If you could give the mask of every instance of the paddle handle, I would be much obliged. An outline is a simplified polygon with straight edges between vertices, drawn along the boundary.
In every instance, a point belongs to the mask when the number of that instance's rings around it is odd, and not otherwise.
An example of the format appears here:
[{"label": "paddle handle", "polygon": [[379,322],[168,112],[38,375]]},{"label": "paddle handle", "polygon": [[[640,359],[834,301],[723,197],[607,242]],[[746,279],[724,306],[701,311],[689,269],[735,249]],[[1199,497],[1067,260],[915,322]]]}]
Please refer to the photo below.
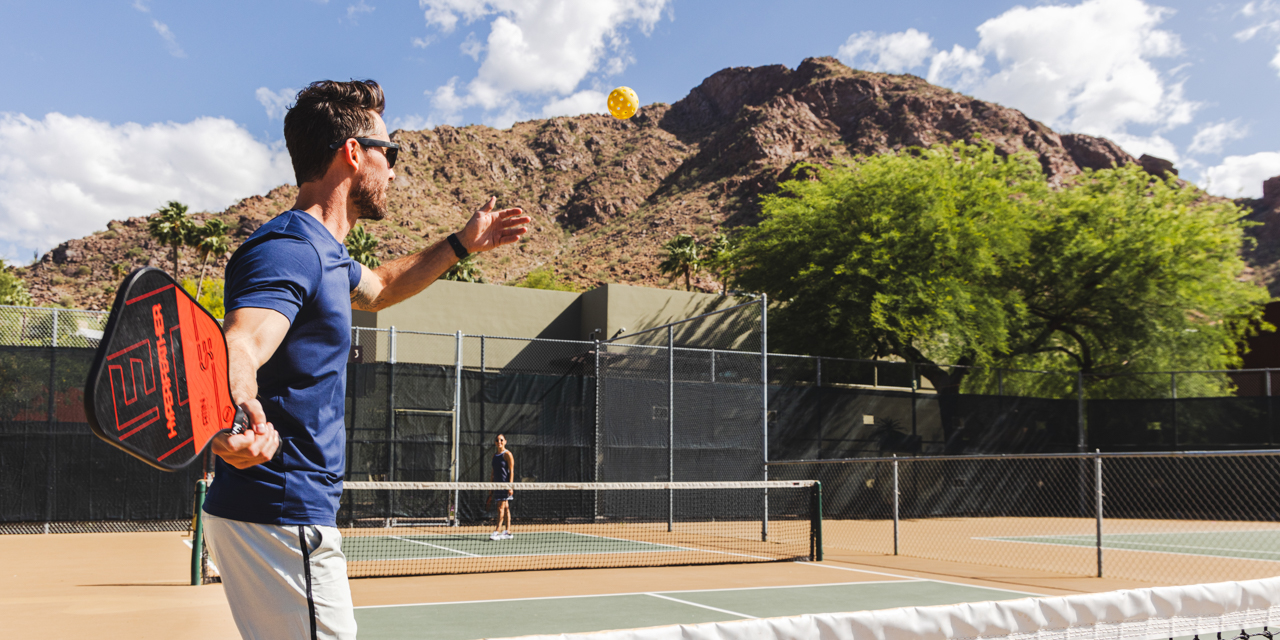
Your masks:
[{"label": "paddle handle", "polygon": [[230,435],[238,435],[249,429],[249,418],[246,412],[241,407],[237,406],[235,418],[233,420],[233,426],[230,430]]}]

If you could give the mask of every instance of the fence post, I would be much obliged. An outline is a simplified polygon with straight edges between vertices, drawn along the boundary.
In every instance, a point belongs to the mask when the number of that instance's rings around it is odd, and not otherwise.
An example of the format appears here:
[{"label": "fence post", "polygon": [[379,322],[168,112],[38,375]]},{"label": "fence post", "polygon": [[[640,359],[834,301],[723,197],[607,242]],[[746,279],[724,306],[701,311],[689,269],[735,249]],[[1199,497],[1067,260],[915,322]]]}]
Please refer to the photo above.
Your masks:
[{"label": "fence post", "polygon": [[[451,438],[450,482],[459,482],[459,459],[460,447],[462,383],[463,373],[463,333],[458,329],[455,334],[456,343],[455,362],[455,382],[453,406],[453,426]],[[460,510],[459,497],[460,492],[455,488],[449,515],[452,526],[460,526],[456,515]]]},{"label": "fence post", "polygon": [[53,519],[52,512],[57,493],[56,489],[57,477],[56,471],[57,461],[56,413],[57,377],[57,356],[59,325],[58,308],[53,308],[52,313],[52,336],[49,360],[49,369],[47,409],[48,433],[46,464],[47,464],[46,479],[47,492],[46,496],[45,533],[49,533],[49,526]]},{"label": "fence post", "polygon": [[[910,363],[911,383],[911,432],[913,437],[918,436],[917,421],[917,394],[918,380],[916,363]],[[919,454],[920,450],[915,453]]]},{"label": "fence post", "polygon": [[[761,294],[760,302],[761,306],[761,327],[762,415],[762,476],[764,480],[768,480],[769,449],[768,444],[768,392],[769,388],[768,357],[767,294]],[[768,499],[768,490],[766,487],[763,494],[763,507],[761,541],[768,541],[769,504]]]},{"label": "fence post", "polygon": [[[668,467],[667,482],[674,482],[674,367],[674,336],[673,327],[668,325],[667,329],[668,347],[668,428]],[[674,490],[669,488],[668,503],[669,510],[668,532],[673,531],[674,515]]]},{"label": "fence post", "polygon": [[[394,325],[389,327],[389,346],[388,394],[387,453],[387,467],[385,475],[387,481],[395,481],[395,446],[396,428],[395,397],[396,355],[397,348],[396,341],[396,330]],[[394,508],[395,492],[388,492],[388,499]]]},{"label": "fence post", "polygon": [[1171,384],[1170,388],[1171,398],[1171,417],[1173,440],[1173,448],[1176,449],[1179,441],[1178,434],[1177,405],[1177,395],[1176,372],[1170,372]]},{"label": "fence post", "polygon": [[900,517],[900,497],[899,464],[896,453],[894,454],[892,464],[892,493],[893,515],[893,540],[894,556],[899,555],[899,551],[900,533],[899,529]]},{"label": "fence post", "polygon": [[1097,560],[1097,577],[1103,578],[1103,490],[1102,459],[1100,455],[1100,450],[1095,449],[1095,478],[1096,500],[1095,508],[1096,514],[1096,538]]},{"label": "fence post", "polygon": [[[1077,451],[1083,454],[1087,448],[1083,376],[1082,370],[1077,370],[1077,379]],[[1079,490],[1079,515],[1084,516],[1087,512],[1087,462],[1082,458],[1079,462],[1078,474]]]},{"label": "fence post", "polygon": [[[594,340],[594,413],[593,465],[592,482],[600,482],[600,470],[602,453],[601,446],[601,418],[600,414],[601,374],[601,341],[597,336]],[[593,496],[593,521],[599,518],[599,491],[594,491]]]}]

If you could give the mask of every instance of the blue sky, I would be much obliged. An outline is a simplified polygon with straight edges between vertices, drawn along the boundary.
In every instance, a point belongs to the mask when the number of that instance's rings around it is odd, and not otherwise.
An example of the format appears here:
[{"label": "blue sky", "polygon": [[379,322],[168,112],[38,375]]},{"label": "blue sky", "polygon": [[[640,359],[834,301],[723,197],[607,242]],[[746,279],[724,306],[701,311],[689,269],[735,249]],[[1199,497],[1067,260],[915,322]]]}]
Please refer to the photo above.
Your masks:
[{"label": "blue sky", "polygon": [[1017,108],[1061,131],[1109,136],[1135,155],[1148,152],[1173,160],[1185,177],[1223,196],[1260,196],[1262,179],[1280,174],[1280,0],[1225,1],[1079,0],[1048,2],[901,0],[895,2],[618,0],[294,0],[194,3],[163,0],[67,1],[0,0],[0,22],[10,26],[0,49],[0,257],[21,264],[65,240],[105,228],[107,221],[150,212],[171,198],[214,211],[293,179],[281,141],[281,115],[293,92],[316,78],[375,78],[388,93],[387,122],[395,129],[480,123],[503,128],[515,121],[604,110],[604,94],[617,85],[634,87],[643,103],[677,101],[706,77],[725,67],[783,64],[793,68],[806,56],[833,55],[858,68],[917,75],[968,94]]}]

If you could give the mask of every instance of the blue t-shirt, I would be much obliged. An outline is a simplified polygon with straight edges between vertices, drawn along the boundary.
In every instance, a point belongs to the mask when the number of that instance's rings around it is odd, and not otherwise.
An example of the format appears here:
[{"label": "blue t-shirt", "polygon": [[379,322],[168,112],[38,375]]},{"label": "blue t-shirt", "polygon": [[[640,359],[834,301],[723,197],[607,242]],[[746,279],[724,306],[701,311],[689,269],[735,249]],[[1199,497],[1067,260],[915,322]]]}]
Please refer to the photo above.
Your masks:
[{"label": "blue t-shirt", "polygon": [[360,281],[362,270],[343,246],[317,219],[301,211],[288,211],[261,226],[235,253],[226,267],[225,306],[227,311],[249,307],[275,310],[290,320],[290,327],[279,348],[257,372],[259,399],[269,420],[281,436],[280,454],[270,462],[240,471],[216,457],[216,475],[203,508],[218,517],[265,524],[335,526],[345,468],[345,419],[346,365],[350,348],[351,318],[350,293]]}]

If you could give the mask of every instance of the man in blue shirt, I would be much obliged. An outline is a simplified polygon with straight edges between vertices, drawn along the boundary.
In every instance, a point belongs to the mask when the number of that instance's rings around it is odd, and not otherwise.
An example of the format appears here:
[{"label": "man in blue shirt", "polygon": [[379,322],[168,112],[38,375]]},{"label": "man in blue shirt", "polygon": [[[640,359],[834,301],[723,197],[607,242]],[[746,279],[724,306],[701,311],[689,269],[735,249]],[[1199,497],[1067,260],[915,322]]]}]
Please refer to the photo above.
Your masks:
[{"label": "man in blue shirt", "polygon": [[300,191],[293,208],[263,225],[236,251],[226,269],[226,328],[232,397],[248,413],[252,428],[239,435],[220,434],[213,441],[217,472],[205,503],[209,544],[238,627],[244,638],[354,638],[356,629],[336,518],[345,470],[344,375],[350,343],[352,307],[376,312],[420,292],[464,256],[519,241],[531,220],[516,208],[495,211],[495,198],[477,210],[461,231],[422,251],[371,269],[351,260],[342,241],[359,219],[383,219],[386,214],[386,189],[393,179],[398,146],[391,142],[381,115],[385,104],[382,90],[374,81],[320,81],[301,91],[285,118],[284,132]]}]

